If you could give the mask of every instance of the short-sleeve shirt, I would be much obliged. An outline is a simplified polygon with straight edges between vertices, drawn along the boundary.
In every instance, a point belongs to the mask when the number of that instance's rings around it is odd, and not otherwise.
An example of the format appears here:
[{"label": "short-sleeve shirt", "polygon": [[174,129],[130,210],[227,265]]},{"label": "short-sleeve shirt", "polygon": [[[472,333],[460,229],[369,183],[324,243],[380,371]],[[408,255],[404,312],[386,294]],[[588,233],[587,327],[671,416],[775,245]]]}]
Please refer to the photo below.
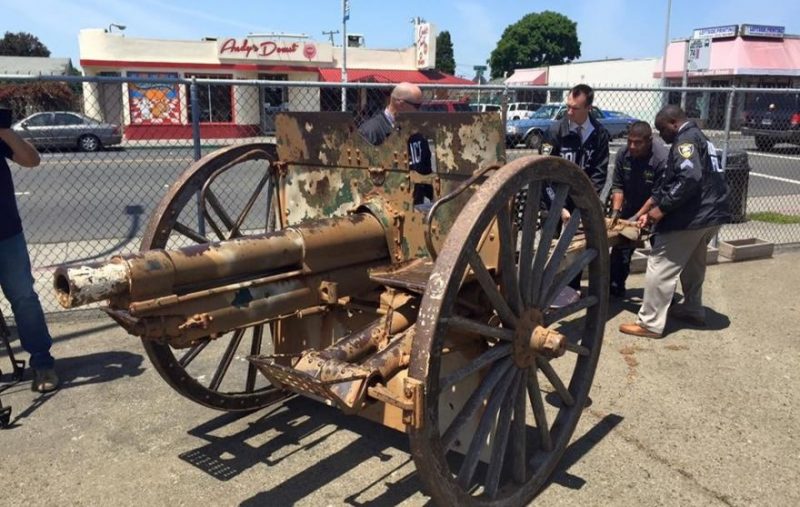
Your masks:
[{"label": "short-sleeve shirt", "polygon": [[12,159],[13,153],[10,147],[0,139],[0,240],[7,239],[22,232],[22,225],[17,206],[13,181],[11,172],[6,159]]}]

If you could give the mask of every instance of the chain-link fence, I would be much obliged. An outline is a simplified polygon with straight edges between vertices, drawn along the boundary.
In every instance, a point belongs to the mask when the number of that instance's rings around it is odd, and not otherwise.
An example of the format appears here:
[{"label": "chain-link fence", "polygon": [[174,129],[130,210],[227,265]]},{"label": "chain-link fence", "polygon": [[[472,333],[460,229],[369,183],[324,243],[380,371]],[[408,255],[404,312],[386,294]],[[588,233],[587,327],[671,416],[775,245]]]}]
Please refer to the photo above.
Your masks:
[{"label": "chain-link fence", "polygon": [[[17,199],[37,279],[37,287],[46,311],[58,310],[50,287],[54,265],[68,262],[102,260],[116,254],[138,251],[147,221],[174,182],[193,161],[217,148],[240,143],[274,141],[275,115],[282,111],[348,111],[358,124],[384,108],[393,85],[381,83],[350,83],[346,87],[333,83],[283,81],[264,75],[265,80],[210,79],[202,75],[179,79],[176,74],[129,72],[127,77],[57,78],[0,77],[0,102],[13,108],[18,133],[35,143],[43,155],[40,167],[26,170],[11,163]],[[800,242],[800,148],[800,115],[799,90],[708,88],[639,89],[599,88],[595,89],[595,113],[612,135],[610,169],[632,122],[640,119],[652,124],[656,113],[666,103],[682,103],[720,151],[730,184],[736,222],[722,228],[721,240],[755,237],[780,244]],[[506,137],[509,160],[538,148],[543,130],[563,117],[566,88],[481,86],[457,87],[423,86],[425,98],[422,109],[432,111],[490,110],[508,119]],[[216,196],[233,210],[242,210],[263,172],[254,161],[221,184]],[[197,223],[197,230],[215,236],[197,217],[197,209],[186,205],[184,223]],[[264,226],[245,223],[244,228]]]}]

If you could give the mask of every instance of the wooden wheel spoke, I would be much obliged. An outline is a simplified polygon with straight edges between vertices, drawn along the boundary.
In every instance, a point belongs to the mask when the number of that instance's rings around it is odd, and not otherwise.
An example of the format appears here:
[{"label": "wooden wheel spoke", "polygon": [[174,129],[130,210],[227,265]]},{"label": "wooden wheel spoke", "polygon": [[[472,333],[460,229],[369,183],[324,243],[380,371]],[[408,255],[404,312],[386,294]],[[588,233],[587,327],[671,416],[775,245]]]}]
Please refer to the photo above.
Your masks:
[{"label": "wooden wheel spoke", "polygon": [[560,275],[547,293],[542,293],[539,302],[539,307],[544,308],[549,307],[558,295],[567,285],[574,278],[591,262],[596,258],[598,254],[597,250],[591,249],[587,249],[579,254],[577,260],[566,268]]},{"label": "wooden wheel spoke", "polygon": [[512,367],[512,361],[509,359],[497,362],[493,365],[491,371],[482,381],[478,387],[472,393],[442,436],[442,444],[445,449],[449,449],[455,440],[464,424],[472,418],[476,411],[480,408],[499,382]]},{"label": "wooden wheel spoke", "polygon": [[598,303],[598,298],[592,294],[588,296],[568,305],[557,309],[549,310],[544,315],[544,325],[547,327],[577,312],[590,307]]},{"label": "wooden wheel spoke", "polygon": [[[262,324],[253,327],[252,335],[253,335],[250,353],[251,356],[255,356],[261,353],[264,325]],[[246,393],[254,391],[257,374],[257,368],[253,363],[248,361],[248,367],[245,388]]]},{"label": "wooden wheel spoke", "polygon": [[518,284],[515,255],[515,247],[516,241],[513,232],[510,216],[505,206],[498,215],[497,220],[500,241],[499,258],[499,268],[502,291],[512,310],[515,314],[519,315],[523,306]]},{"label": "wooden wheel spoke", "polygon": [[186,368],[197,356],[210,342],[210,338],[203,338],[194,345],[182,356],[178,362],[182,368]]},{"label": "wooden wheel spoke", "polygon": [[176,221],[173,227],[174,230],[184,236],[198,243],[207,243],[209,242],[208,238],[191,228],[180,222]]},{"label": "wooden wheel spoke", "polygon": [[536,358],[537,367],[544,373],[548,380],[555,389],[566,406],[573,406],[575,402],[574,398],[561,380],[559,376],[552,366],[549,361],[540,356]]},{"label": "wooden wheel spoke", "polygon": [[509,328],[514,328],[514,324],[516,320],[516,316],[498,289],[492,276],[481,259],[476,252],[470,250],[467,254],[469,263],[481,286],[504,325]]},{"label": "wooden wheel spoke", "polygon": [[561,212],[565,204],[569,189],[567,185],[563,184],[558,186],[551,204],[545,224],[541,232],[532,267],[531,268],[532,277],[531,291],[528,298],[532,301],[535,301],[535,295],[540,293],[542,279],[539,275],[543,270],[558,223],[561,221]]},{"label": "wooden wheel spoke", "polygon": [[484,485],[486,494],[491,498],[494,498],[497,492],[501,473],[507,450],[512,417],[516,403],[518,390],[523,382],[526,370],[518,370],[515,374],[513,383],[501,405],[492,442],[491,455]]},{"label": "wooden wheel spoke", "polygon": [[544,401],[541,392],[538,381],[537,370],[533,368],[528,377],[527,386],[528,394],[532,408],[536,425],[539,430],[541,447],[544,451],[549,451],[553,449],[551,436],[544,405]]},{"label": "wooden wheel spoke", "polygon": [[446,319],[447,326],[461,332],[478,334],[485,337],[489,337],[507,341],[513,340],[514,336],[514,331],[509,329],[491,326],[487,324],[459,316],[454,316]]},{"label": "wooden wheel spoke", "polygon": [[536,221],[538,217],[539,205],[541,197],[541,182],[537,181],[528,185],[528,189],[522,215],[519,267],[519,278],[520,290],[524,305],[527,307],[533,305],[530,297],[531,292],[532,270],[531,268],[533,260],[535,234],[536,232]]},{"label": "wooden wheel spoke", "polygon": [[584,346],[580,345],[567,341],[565,345],[566,350],[577,354],[583,356],[590,356],[590,350]]},{"label": "wooden wheel spoke", "polygon": [[523,378],[518,386],[514,412],[514,420],[511,432],[511,442],[512,476],[515,482],[519,484],[523,484],[527,478],[526,459],[527,442],[526,441],[526,414],[527,410],[526,401],[526,391],[528,371],[524,370],[522,371]]},{"label": "wooden wheel spoke", "polygon": [[256,186],[244,208],[238,216],[234,225],[231,229],[231,235],[235,234],[240,235],[240,229],[255,203],[262,190],[269,179],[270,175],[269,171],[267,171]]},{"label": "wooden wheel spoke", "polygon": [[540,290],[540,294],[548,292],[553,281],[561,264],[562,259],[571,243],[572,239],[577,231],[581,219],[580,209],[575,209],[564,229],[543,272]]},{"label": "wooden wheel spoke", "polygon": [[223,241],[228,239],[226,234],[213,218],[206,208],[204,208],[203,213],[204,216],[209,225],[216,235],[219,241]]},{"label": "wooden wheel spoke", "polygon": [[244,333],[244,329],[237,329],[234,333],[232,338],[226,349],[209,386],[210,390],[217,391],[219,388],[223,379],[229,368]]},{"label": "wooden wheel spoke", "polygon": [[[232,219],[228,214],[213,191],[209,187],[204,190],[204,197],[206,201],[211,207],[229,232],[224,239],[230,239],[233,235],[234,223]],[[208,214],[205,215],[208,219]]]},{"label": "wooden wheel spoke", "polygon": [[493,427],[499,410],[513,381],[516,377],[516,370],[512,368],[511,370],[505,373],[503,379],[493,392],[490,398],[486,409],[481,416],[480,422],[477,430],[473,436],[470,445],[458,474],[457,479],[458,484],[465,490],[469,489],[473,477],[478,463],[482,448],[486,445],[486,440],[492,427]]},{"label": "wooden wheel spoke", "polygon": [[465,366],[453,372],[442,379],[440,386],[441,391],[459,382],[480,369],[510,354],[512,348],[512,344],[500,344],[491,348]]}]

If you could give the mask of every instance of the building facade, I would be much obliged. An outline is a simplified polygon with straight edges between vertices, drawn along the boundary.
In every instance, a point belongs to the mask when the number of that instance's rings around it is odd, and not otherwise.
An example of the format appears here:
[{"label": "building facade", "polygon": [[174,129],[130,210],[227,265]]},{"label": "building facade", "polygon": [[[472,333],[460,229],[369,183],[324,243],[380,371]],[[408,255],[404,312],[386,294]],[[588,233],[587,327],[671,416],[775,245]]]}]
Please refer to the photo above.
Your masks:
[{"label": "building facade", "polygon": [[[285,110],[300,111],[341,110],[341,88],[237,85],[238,80],[341,82],[342,48],[312,40],[304,36],[273,34],[236,37],[207,38],[199,41],[185,41],[131,38],[119,33],[109,33],[102,29],[85,29],[79,33],[80,63],[86,76],[115,76],[136,79],[129,83],[84,83],[84,109],[87,114],[124,126],[124,136],[129,139],[158,138],[190,138],[192,113],[188,85],[159,83],[154,80],[205,78],[232,80],[231,84],[197,83],[201,135],[206,138],[249,137],[274,130],[274,113]],[[357,82],[393,83],[407,81],[423,84],[434,83],[465,85],[472,82],[435,71],[435,28],[428,23],[415,26],[416,43],[408,48],[387,50],[347,47],[347,81]],[[366,90],[348,90],[347,109],[356,112],[382,107],[386,93]]]}]

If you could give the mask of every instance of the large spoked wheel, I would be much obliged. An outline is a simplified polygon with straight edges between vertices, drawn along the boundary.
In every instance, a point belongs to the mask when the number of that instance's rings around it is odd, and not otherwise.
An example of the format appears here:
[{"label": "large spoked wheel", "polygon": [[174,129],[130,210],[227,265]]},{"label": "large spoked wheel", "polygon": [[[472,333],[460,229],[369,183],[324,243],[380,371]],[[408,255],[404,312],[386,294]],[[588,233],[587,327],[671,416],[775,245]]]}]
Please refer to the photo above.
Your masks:
[{"label": "large spoked wheel", "polygon": [[[173,248],[229,239],[272,230],[275,187],[270,168],[277,157],[273,144],[246,144],[221,149],[196,162],[186,170],[172,186],[153,214],[144,235],[141,249]],[[212,408],[231,411],[257,409],[286,398],[287,393],[270,384],[245,357],[273,351],[269,324],[260,325],[235,330],[216,338],[206,337],[199,339],[186,349],[176,349],[163,343],[143,338],[144,348],[159,374],[178,392],[191,400]],[[204,216],[202,223],[197,217]]]},{"label": "large spoked wheel", "polygon": [[[412,454],[427,491],[439,505],[526,505],[545,484],[564,452],[587,400],[600,351],[608,304],[608,256],[606,231],[600,203],[588,179],[578,167],[560,158],[530,156],[511,162],[488,179],[468,202],[451,229],[435,265],[421,305],[408,375],[424,383],[424,415],[422,427],[411,431]],[[500,240],[499,270],[489,269],[478,253],[494,223]],[[584,270],[589,274],[580,298],[560,302],[571,280]],[[526,188],[528,193],[519,229],[515,229],[511,215],[515,195]],[[561,212],[568,198],[575,204],[571,217],[560,232]],[[552,192],[548,213],[540,215],[540,196],[549,188]],[[476,297],[485,304],[461,304]],[[585,248],[573,248],[584,237]]]}]

